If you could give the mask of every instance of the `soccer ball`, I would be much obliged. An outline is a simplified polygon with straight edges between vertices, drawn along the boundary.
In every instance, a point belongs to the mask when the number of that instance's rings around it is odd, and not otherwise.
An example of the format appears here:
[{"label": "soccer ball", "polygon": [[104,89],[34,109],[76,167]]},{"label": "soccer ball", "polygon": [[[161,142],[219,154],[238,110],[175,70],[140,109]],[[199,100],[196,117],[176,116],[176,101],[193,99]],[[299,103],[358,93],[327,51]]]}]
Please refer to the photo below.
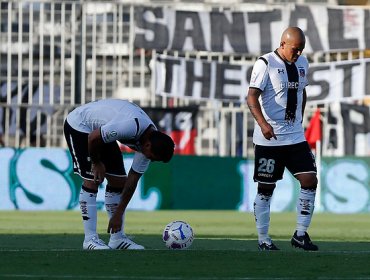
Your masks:
[{"label": "soccer ball", "polygon": [[172,249],[186,249],[190,247],[194,239],[194,234],[192,229],[190,225],[187,223],[183,221],[173,221],[165,226],[162,236],[163,241],[164,241],[167,248]]}]

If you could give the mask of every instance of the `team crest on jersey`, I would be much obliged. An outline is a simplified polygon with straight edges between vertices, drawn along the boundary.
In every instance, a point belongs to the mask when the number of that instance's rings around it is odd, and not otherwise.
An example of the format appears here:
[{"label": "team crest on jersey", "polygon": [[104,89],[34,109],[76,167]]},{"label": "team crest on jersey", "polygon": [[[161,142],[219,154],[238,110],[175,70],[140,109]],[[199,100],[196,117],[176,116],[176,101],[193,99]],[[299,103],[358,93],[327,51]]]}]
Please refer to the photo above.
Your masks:
[{"label": "team crest on jersey", "polygon": [[113,137],[117,136],[117,132],[115,131],[110,131],[112,132],[107,132],[106,134],[106,138],[109,139],[112,137]]},{"label": "team crest on jersey", "polygon": [[300,77],[305,77],[305,69],[301,68],[299,68],[299,73]]}]

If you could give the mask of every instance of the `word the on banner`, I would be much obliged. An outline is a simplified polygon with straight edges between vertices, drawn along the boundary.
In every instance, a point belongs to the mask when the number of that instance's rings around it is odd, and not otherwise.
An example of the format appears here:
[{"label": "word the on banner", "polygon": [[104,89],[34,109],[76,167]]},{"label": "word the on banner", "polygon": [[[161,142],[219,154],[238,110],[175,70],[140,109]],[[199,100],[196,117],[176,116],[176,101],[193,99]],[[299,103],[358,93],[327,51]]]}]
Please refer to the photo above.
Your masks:
[{"label": "word the on banner", "polygon": [[210,100],[214,99],[221,100],[242,101],[244,100],[249,79],[253,65],[250,63],[242,65],[223,63],[219,63],[214,61],[210,62],[202,60],[197,60],[181,58],[158,56],[155,65],[155,76],[152,78],[155,79],[155,90],[156,94],[177,97],[195,99],[206,99]]},{"label": "word the on banner", "polygon": [[[253,66],[253,62],[234,63],[211,61],[159,55],[154,62],[155,74],[151,76],[154,80],[156,94],[171,97],[178,97],[182,98],[215,100],[236,101],[244,102],[249,85],[249,81]],[[313,101],[322,103],[343,101],[358,100],[363,98],[370,93],[370,80],[366,78],[370,76],[370,59],[322,63],[312,63],[309,69],[308,77],[309,85],[307,88],[308,102]]]}]

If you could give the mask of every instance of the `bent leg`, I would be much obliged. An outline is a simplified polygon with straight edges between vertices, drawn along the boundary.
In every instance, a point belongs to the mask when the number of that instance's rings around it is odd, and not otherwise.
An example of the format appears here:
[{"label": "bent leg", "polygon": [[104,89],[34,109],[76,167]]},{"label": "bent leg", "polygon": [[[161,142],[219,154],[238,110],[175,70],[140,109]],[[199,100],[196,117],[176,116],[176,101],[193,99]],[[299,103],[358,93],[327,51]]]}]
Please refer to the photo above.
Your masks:
[{"label": "bent leg", "polygon": [[254,205],[254,213],[256,224],[257,231],[258,235],[258,241],[261,243],[269,239],[268,230],[269,232],[270,218],[270,205],[273,192],[277,184],[270,184],[258,183],[258,190],[255,198]]},{"label": "bent leg", "polygon": [[[115,212],[120,202],[121,198],[122,191],[127,177],[125,176],[116,176],[106,175],[108,182],[105,193],[105,205],[106,209],[109,219],[111,219]],[[111,234],[111,240],[120,239],[124,233],[124,227],[125,213],[124,211],[122,218],[122,226],[121,231],[117,232],[118,233]]]},{"label": "bent leg", "polygon": [[98,186],[91,181],[84,179],[79,196],[79,201],[83,223],[85,238],[85,243],[93,238],[98,236],[97,231],[97,208],[96,201],[98,189]]},{"label": "bent leg", "polygon": [[303,236],[307,230],[310,225],[312,217],[314,210],[315,199],[317,184],[317,178],[315,173],[304,173],[300,174],[297,174],[296,177],[299,180],[301,187],[297,203],[297,226],[296,228],[298,236]]},{"label": "bent leg", "polygon": [[[122,191],[126,181],[127,176],[115,176],[107,175],[108,184],[106,188],[105,199],[105,204],[106,208],[109,218],[113,218],[112,217],[116,211],[119,204],[121,200],[122,195]],[[144,247],[136,243],[128,238],[125,234],[124,228],[125,216],[125,211],[122,215],[122,226],[120,231],[110,234],[110,239],[108,245],[113,249],[120,249],[139,250],[144,249]]]}]

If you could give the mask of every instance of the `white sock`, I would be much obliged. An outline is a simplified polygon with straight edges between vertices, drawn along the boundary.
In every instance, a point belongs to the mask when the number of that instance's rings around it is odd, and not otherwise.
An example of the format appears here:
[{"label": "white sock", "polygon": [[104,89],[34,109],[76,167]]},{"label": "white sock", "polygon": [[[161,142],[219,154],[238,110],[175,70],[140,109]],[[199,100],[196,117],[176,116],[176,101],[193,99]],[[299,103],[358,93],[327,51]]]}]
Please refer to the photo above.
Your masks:
[{"label": "white sock", "polygon": [[301,188],[298,199],[297,204],[297,224],[296,228],[298,237],[299,236],[303,236],[307,230],[311,222],[312,217],[314,209],[315,198],[316,190],[309,189],[311,190]]},{"label": "white sock", "polygon": [[87,189],[83,187],[82,186],[79,196],[79,201],[83,222],[85,237],[85,241],[88,241],[95,236],[97,236],[97,210],[96,201],[97,193],[91,192]]},{"label": "white sock", "polygon": [[[106,188],[105,197],[105,205],[106,209],[109,219],[112,217],[116,210],[121,198],[121,193],[119,192],[109,191],[109,187],[107,185],[108,191]],[[124,234],[125,236],[124,229],[125,213],[124,211],[122,218],[122,226],[121,231],[120,231],[116,233],[111,233],[110,239],[112,240],[116,240],[121,239]]]},{"label": "white sock", "polygon": [[259,243],[265,241],[269,239],[268,230],[269,230],[270,218],[270,208],[271,196],[267,196],[262,194],[257,193],[254,203],[254,212]]}]

